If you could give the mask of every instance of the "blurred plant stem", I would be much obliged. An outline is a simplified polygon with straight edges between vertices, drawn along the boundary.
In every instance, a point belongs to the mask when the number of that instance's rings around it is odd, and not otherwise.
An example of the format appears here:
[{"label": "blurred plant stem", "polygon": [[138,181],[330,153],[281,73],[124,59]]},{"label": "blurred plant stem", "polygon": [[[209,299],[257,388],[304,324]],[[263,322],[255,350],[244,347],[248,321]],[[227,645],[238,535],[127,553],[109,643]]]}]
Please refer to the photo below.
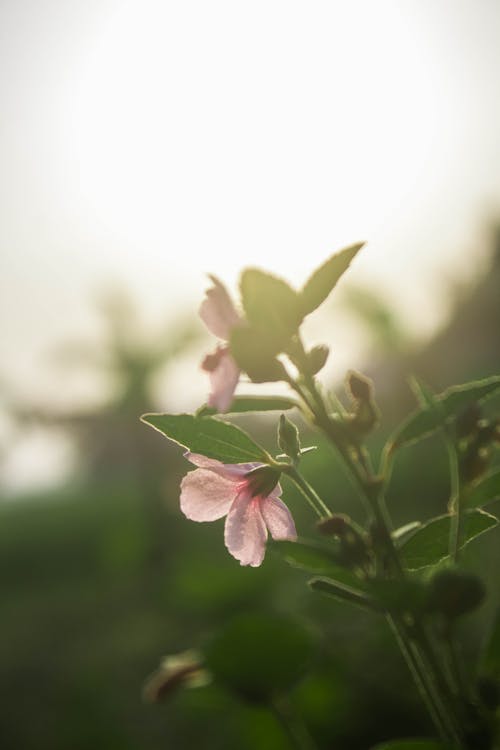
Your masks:
[{"label": "blurred plant stem", "polygon": [[269,707],[275,717],[286,733],[294,750],[317,750],[317,747],[304,724],[293,710],[288,700],[281,696],[274,698]]}]

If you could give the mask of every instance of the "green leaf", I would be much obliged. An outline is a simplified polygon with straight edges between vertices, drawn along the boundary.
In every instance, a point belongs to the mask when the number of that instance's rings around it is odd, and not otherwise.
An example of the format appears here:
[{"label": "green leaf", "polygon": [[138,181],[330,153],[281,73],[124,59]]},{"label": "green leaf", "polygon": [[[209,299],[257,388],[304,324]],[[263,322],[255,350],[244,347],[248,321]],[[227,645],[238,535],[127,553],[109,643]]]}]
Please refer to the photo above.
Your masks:
[{"label": "green leaf", "polygon": [[141,419],[171,440],[193,452],[227,463],[235,463],[256,462],[269,463],[269,456],[266,451],[253,441],[248,434],[236,426],[210,416],[197,416],[186,414],[173,415],[169,414],[146,414]]},{"label": "green leaf", "polygon": [[[447,556],[449,551],[449,540],[451,515],[444,515],[435,518],[420,527],[412,534],[404,538],[399,548],[404,566],[409,569],[417,569],[435,564]],[[470,510],[463,514],[463,547],[477,536],[498,524],[498,519],[490,514],[480,510]]]},{"label": "green leaf", "polygon": [[299,296],[295,290],[290,287],[286,281],[256,268],[250,268],[243,271],[240,282],[242,302],[246,317],[251,326],[261,332],[261,337],[273,343],[276,352],[283,349],[297,330],[302,319]]},{"label": "green leaf", "polygon": [[371,750],[453,750],[450,746],[434,740],[426,739],[404,739],[402,740],[396,740],[379,744],[371,748]]},{"label": "green leaf", "polygon": [[427,405],[413,412],[396,432],[389,443],[391,451],[404,445],[410,444],[431,434],[441,427],[443,423],[451,421],[473,402],[479,402],[491,396],[500,389],[500,376],[494,376],[484,380],[471,382],[458,386],[454,386],[435,396],[433,406]]},{"label": "green leaf", "polygon": [[[268,411],[285,411],[294,408],[299,408],[299,404],[295,400],[284,397],[271,397],[246,395],[241,395],[234,398],[230,406],[225,413],[265,412]],[[196,413],[197,417],[215,415],[217,410],[204,404]]]},{"label": "green leaf", "polygon": [[296,541],[271,541],[271,548],[279,554],[292,566],[316,575],[327,576],[334,579],[341,584],[357,589],[363,588],[363,583],[350,571],[340,565],[336,546],[327,547],[314,541],[300,538]]},{"label": "green leaf", "polygon": [[293,687],[309,668],[314,648],[313,640],[309,631],[294,621],[284,617],[275,617],[258,614],[250,614],[237,617],[224,626],[204,648],[206,665],[216,679],[238,694],[250,700],[266,702],[276,691],[285,691]]},{"label": "green leaf", "polygon": [[492,471],[485,476],[472,487],[469,493],[465,495],[465,505],[473,509],[500,498],[500,468]]},{"label": "green leaf", "polygon": [[256,383],[280,381],[286,379],[286,372],[282,363],[276,357],[279,348],[274,341],[269,341],[261,332],[254,328],[246,326],[238,326],[233,329],[230,340],[230,349],[233,357],[240,368],[247,373],[251,380]]},{"label": "green leaf", "polygon": [[332,256],[313,273],[304,286],[301,292],[301,303],[302,315],[305,316],[317,309],[327,298],[341,277],[348,268],[351,262],[364,243],[358,243],[344,249]]},{"label": "green leaf", "polygon": [[372,611],[381,611],[379,604],[370,596],[358,590],[353,589],[338,581],[327,578],[320,577],[311,579],[308,584],[313,591],[325,594],[338,600],[348,602]]}]

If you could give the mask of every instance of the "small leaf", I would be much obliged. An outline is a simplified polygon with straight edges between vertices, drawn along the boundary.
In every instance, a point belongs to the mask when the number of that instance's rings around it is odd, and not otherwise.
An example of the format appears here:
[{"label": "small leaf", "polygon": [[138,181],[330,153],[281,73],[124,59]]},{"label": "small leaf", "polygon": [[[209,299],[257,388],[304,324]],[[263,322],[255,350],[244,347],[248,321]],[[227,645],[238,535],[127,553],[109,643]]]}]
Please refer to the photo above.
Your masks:
[{"label": "small leaf", "polygon": [[210,642],[205,646],[204,651],[207,666],[216,679],[241,696],[253,701],[266,702],[274,693],[292,688],[308,669],[313,653],[314,646],[310,632],[294,621],[287,618],[266,616],[259,614],[250,614],[237,617],[224,626]]},{"label": "small leaf", "polygon": [[497,499],[500,498],[500,469],[496,469],[485,476],[472,487],[469,493],[465,495],[465,506],[472,508],[477,508]]},{"label": "small leaf", "polygon": [[340,251],[331,257],[313,273],[304,286],[301,292],[301,305],[303,317],[317,309],[327,298],[341,277],[348,268],[351,262],[364,243],[357,243]]},{"label": "small leaf", "polygon": [[251,326],[259,331],[262,337],[274,342],[277,352],[284,348],[293,334],[297,331],[301,321],[300,298],[296,291],[289,286],[286,281],[259,269],[250,268],[243,271],[240,283],[242,302],[247,319]]},{"label": "small leaf", "polygon": [[325,594],[339,600],[348,602],[372,611],[381,611],[379,604],[372,598],[368,595],[358,590],[353,589],[336,580],[321,577],[312,579],[307,583],[313,591]]},{"label": "small leaf", "polygon": [[421,439],[431,434],[441,427],[443,423],[453,420],[471,403],[481,401],[491,396],[500,389],[500,376],[494,376],[484,380],[471,382],[458,386],[453,386],[433,398],[434,407],[427,405],[413,412],[396,432],[390,442],[390,449],[393,450]]},{"label": "small leaf", "polygon": [[296,541],[271,541],[271,548],[279,554],[293,567],[301,569],[315,575],[326,576],[335,580],[340,584],[356,589],[363,589],[363,583],[350,571],[340,565],[336,547],[332,545],[328,547],[313,541],[300,538]]},{"label": "small leaf", "polygon": [[379,744],[371,748],[371,750],[453,750],[450,746],[434,740],[426,739],[404,739],[402,740],[396,740]]},{"label": "small leaf", "polygon": [[253,441],[247,433],[234,425],[212,417],[202,417],[186,414],[173,415],[169,414],[147,414],[140,418],[144,422],[150,425],[171,440],[193,452],[227,463],[261,462],[266,464],[269,460],[269,456],[266,451]]},{"label": "small leaf", "polygon": [[[273,397],[245,395],[241,395],[234,398],[230,406],[225,413],[238,413],[255,412],[278,411],[283,411],[295,408],[299,408],[299,404],[292,399],[284,397]],[[217,410],[204,404],[196,413],[197,417],[215,415]]]},{"label": "small leaf", "polygon": [[[451,515],[444,515],[435,518],[419,527],[413,534],[404,538],[399,548],[404,566],[409,569],[417,569],[435,564],[447,556],[449,551],[449,540]],[[464,546],[477,536],[498,524],[498,519],[484,511],[472,510],[463,513],[463,532]]]}]

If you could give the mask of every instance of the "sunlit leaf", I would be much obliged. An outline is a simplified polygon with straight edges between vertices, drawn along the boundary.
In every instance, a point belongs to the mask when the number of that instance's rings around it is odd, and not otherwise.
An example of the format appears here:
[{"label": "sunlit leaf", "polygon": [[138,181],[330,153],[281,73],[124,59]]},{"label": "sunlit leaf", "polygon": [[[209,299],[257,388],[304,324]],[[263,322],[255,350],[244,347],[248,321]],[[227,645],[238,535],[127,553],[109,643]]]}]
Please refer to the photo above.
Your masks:
[{"label": "sunlit leaf", "polygon": [[463,385],[451,387],[434,397],[434,407],[427,405],[413,412],[391,438],[389,449],[393,450],[421,439],[431,434],[441,427],[443,423],[451,421],[455,418],[468,406],[474,402],[479,402],[494,395],[500,388],[500,376],[494,376],[484,380],[467,383]]},{"label": "sunlit leaf", "polygon": [[276,357],[282,343],[274,338],[269,339],[255,328],[247,326],[238,326],[233,329],[230,340],[230,352],[240,368],[247,373],[251,380],[256,383],[280,381],[286,379],[286,373],[282,364]]},{"label": "sunlit leaf", "polygon": [[146,414],[141,419],[168,438],[194,453],[198,453],[210,458],[217,459],[225,463],[267,462],[269,457],[265,450],[252,440],[248,434],[236,426],[210,416],[197,416],[185,414],[174,415],[168,414]]},{"label": "sunlit leaf", "polygon": [[284,691],[292,688],[294,684],[308,669],[314,650],[314,643],[311,633],[293,620],[283,617],[266,616],[258,614],[250,614],[237,617],[224,626],[217,634],[203,649],[207,666],[215,679],[245,698],[257,701],[267,701],[269,697],[277,691]]},{"label": "sunlit leaf", "polygon": [[[400,547],[400,551],[404,566],[410,569],[416,569],[436,564],[449,554],[449,540],[451,519],[451,515],[441,515],[418,527],[412,535],[404,537]],[[480,510],[470,510],[463,514],[463,546],[482,533],[498,524],[498,519],[490,514]]]},{"label": "sunlit leaf", "polygon": [[[297,402],[292,399],[284,397],[247,396],[241,395],[234,398],[230,406],[225,412],[227,413],[261,412],[270,411],[285,411],[299,406]],[[218,413],[214,408],[204,405],[196,413],[196,417],[209,416]]]},{"label": "sunlit leaf", "polygon": [[499,498],[500,498],[500,469],[496,469],[485,476],[471,488],[470,492],[466,496],[466,503],[467,507],[479,507]]},{"label": "sunlit leaf", "polygon": [[276,351],[280,351],[288,342],[290,338],[297,330],[302,318],[299,294],[282,279],[259,269],[250,268],[243,271],[240,282],[242,302],[246,317],[251,326],[260,332],[262,338],[275,342]]},{"label": "sunlit leaf", "polygon": [[326,299],[334,288],[341,277],[348,268],[351,262],[364,243],[358,243],[344,249],[332,256],[313,273],[304,286],[301,292],[301,307],[303,316],[307,315],[319,307]]}]

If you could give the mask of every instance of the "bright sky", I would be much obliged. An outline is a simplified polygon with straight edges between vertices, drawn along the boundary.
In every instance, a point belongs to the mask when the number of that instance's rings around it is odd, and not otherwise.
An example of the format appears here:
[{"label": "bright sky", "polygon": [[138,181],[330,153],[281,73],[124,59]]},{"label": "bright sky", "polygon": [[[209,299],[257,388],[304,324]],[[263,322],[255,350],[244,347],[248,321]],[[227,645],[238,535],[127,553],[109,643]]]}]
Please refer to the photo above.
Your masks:
[{"label": "bright sky", "polygon": [[144,308],[157,314],[196,304],[210,270],[234,287],[239,269],[247,264],[265,266],[298,283],[332,251],[362,238],[370,241],[363,256],[356,261],[356,281],[382,284],[414,325],[432,326],[443,312],[436,294],[444,277],[465,279],[478,270],[482,224],[500,208],[500,96],[500,4],[494,0],[396,0],[379,1],[293,0],[131,1],[3,0],[0,6],[0,378],[16,384],[23,393],[55,394],[61,387],[43,356],[55,344],[95,330],[92,297],[95,289],[114,279],[126,284]]}]

